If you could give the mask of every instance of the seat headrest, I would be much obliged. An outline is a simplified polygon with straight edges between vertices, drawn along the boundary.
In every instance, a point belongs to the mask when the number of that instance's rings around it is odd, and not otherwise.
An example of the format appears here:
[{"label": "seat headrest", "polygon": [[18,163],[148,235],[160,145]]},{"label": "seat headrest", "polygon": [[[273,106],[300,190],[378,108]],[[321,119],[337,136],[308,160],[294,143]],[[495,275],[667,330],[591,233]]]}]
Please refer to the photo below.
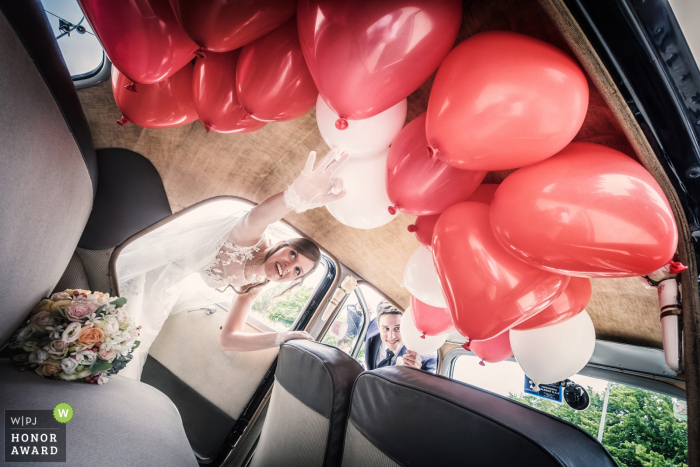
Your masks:
[{"label": "seat headrest", "polygon": [[291,394],[309,407],[325,417],[330,418],[334,409],[340,404],[349,403],[349,398],[345,402],[347,386],[351,388],[356,378],[364,369],[350,356],[335,347],[302,339],[287,341],[281,346],[276,373],[276,380]]},{"label": "seat headrest", "polygon": [[340,465],[342,453],[342,447],[353,384],[363,369],[352,357],[335,347],[306,340],[292,340],[283,344],[280,350],[276,373],[276,384],[279,384],[294,397],[309,408],[329,419],[329,428],[323,465],[333,466]]},{"label": "seat headrest", "polygon": [[[437,465],[471,465],[594,466],[616,466],[614,460],[597,440],[576,426],[545,413],[495,394],[446,378],[410,368],[393,366],[361,374],[355,383],[349,421],[368,440],[382,452],[402,465],[430,466]],[[406,442],[409,432],[416,443]]]}]

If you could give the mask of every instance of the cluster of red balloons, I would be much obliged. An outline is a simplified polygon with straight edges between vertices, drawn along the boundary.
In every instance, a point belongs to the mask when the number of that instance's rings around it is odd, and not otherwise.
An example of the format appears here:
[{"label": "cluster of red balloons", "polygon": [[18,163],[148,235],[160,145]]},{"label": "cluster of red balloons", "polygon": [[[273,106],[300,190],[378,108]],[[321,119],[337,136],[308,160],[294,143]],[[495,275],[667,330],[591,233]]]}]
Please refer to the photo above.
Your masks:
[{"label": "cluster of red balloons", "polygon": [[[457,0],[400,0],[340,2],[332,0],[230,0],[127,0],[123,2],[104,2],[97,0],[79,0],[81,7],[117,70],[118,78],[113,79],[115,99],[124,116],[119,123],[130,121],[149,128],[171,127],[189,122],[194,112],[209,130],[230,133],[255,131],[268,122],[294,119],[308,112],[314,106],[318,93],[339,117],[337,128],[347,128],[349,120],[374,116],[394,106],[416,89],[437,69],[454,43],[461,21],[461,2]],[[194,72],[188,68],[195,57]]]},{"label": "cluster of red balloons", "polygon": [[262,128],[266,122],[291,120],[305,114],[313,107],[318,93],[302,54],[295,15],[296,0],[262,0],[255,2],[236,0],[223,3],[215,0],[130,0],[123,2],[102,2],[98,0],[80,0],[80,5],[114,65],[113,88],[115,100],[123,115],[119,123],[133,122],[146,128],[165,128],[185,124],[199,118],[207,129],[225,133],[249,132]]},{"label": "cluster of red balloons", "polygon": [[[411,306],[417,330],[429,336],[449,331],[451,326],[468,339],[467,346],[486,362],[500,361],[513,355],[508,331],[526,331],[557,325],[575,317],[585,309],[591,297],[590,278],[638,276],[653,272],[671,261],[677,245],[677,230],[671,208],[656,180],[639,164],[628,156],[601,145],[571,142],[585,119],[588,102],[587,79],[575,61],[561,50],[538,40],[510,32],[488,32],[472,36],[453,49],[440,66],[430,96],[428,110],[404,128],[392,144],[387,162],[387,192],[394,208],[419,217],[409,229],[431,254],[447,306],[439,308],[420,302],[423,291],[413,288]],[[480,184],[487,171],[519,168],[500,185]]]}]

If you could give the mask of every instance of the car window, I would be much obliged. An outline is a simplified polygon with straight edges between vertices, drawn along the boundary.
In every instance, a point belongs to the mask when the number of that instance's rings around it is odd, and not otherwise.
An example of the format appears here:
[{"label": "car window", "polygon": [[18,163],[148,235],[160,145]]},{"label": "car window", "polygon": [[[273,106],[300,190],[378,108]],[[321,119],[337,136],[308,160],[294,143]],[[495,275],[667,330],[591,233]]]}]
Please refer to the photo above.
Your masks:
[{"label": "car window", "polygon": [[[292,283],[270,283],[265,286],[253,304],[248,317],[249,325],[252,321],[260,331],[284,331],[292,328],[304,309],[314,292],[328,275],[328,266],[333,261],[322,252],[322,259],[315,271],[303,280],[303,284],[288,290]],[[194,272],[177,284],[179,298],[173,307],[171,314],[181,312],[191,312],[204,309],[211,313],[228,311],[233,300],[237,295],[230,287],[221,292],[206,285],[199,272]],[[176,222],[209,219],[212,213],[219,213],[223,216],[252,208],[253,204],[241,199],[222,198],[205,204],[190,211],[171,222]],[[265,236],[274,244],[284,239],[301,236],[295,230],[282,222],[277,222],[268,227]],[[136,239],[134,244],[140,240]]]},{"label": "car window", "polygon": [[41,0],[49,22],[69,71],[73,79],[80,78],[85,78],[95,74],[101,69],[105,59],[105,55],[101,45],[83,14],[76,0]]},{"label": "car window", "polygon": [[678,466],[687,464],[687,418],[684,401],[651,391],[576,374],[570,379],[587,389],[591,400],[589,408],[579,412],[565,404],[525,393],[525,377],[517,362],[509,361],[481,366],[479,357],[461,354],[454,362],[451,372],[453,378],[515,400],[575,424],[600,440],[619,464],[627,467],[658,466]]},{"label": "car window", "polygon": [[346,299],[340,311],[326,332],[321,342],[338,347],[353,357],[364,367],[365,360],[365,338],[367,329],[370,323],[376,316],[377,304],[386,298],[365,283],[361,283]]},{"label": "car window", "polygon": [[321,342],[326,344],[335,346],[342,350],[350,355],[355,355],[362,336],[366,320],[366,315],[364,306],[361,300],[359,291],[356,288],[346,299],[337,315],[329,327]]}]

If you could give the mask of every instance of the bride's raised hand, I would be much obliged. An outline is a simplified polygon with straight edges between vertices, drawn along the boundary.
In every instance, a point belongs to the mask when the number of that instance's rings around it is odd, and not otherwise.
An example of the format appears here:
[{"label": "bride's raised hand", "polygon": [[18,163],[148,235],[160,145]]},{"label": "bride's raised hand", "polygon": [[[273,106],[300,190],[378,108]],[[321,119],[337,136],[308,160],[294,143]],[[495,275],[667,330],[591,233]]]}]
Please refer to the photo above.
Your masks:
[{"label": "bride's raised hand", "polygon": [[316,153],[314,151],[310,153],[303,171],[284,193],[284,202],[287,207],[299,213],[313,208],[320,207],[346,196],[341,179],[334,176],[335,172],[348,160],[350,154],[332,148],[315,168]]}]

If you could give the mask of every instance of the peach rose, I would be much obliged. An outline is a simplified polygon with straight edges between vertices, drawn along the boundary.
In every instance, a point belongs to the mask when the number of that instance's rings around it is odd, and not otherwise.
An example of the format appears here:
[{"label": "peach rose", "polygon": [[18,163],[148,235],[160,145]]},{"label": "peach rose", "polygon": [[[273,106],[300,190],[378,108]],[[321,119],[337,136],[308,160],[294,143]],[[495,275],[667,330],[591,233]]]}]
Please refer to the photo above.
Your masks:
[{"label": "peach rose", "polygon": [[81,301],[73,301],[69,306],[64,309],[65,317],[70,321],[83,321],[90,315],[96,311],[98,307],[97,305],[91,302]]},{"label": "peach rose", "polygon": [[61,365],[59,361],[51,360],[47,360],[42,363],[37,367],[35,371],[39,376],[48,377],[52,377],[57,375],[62,372]]},{"label": "peach rose", "polygon": [[100,328],[95,328],[83,327],[80,331],[78,335],[78,340],[81,344],[91,347],[97,342],[104,338],[104,333]]}]

